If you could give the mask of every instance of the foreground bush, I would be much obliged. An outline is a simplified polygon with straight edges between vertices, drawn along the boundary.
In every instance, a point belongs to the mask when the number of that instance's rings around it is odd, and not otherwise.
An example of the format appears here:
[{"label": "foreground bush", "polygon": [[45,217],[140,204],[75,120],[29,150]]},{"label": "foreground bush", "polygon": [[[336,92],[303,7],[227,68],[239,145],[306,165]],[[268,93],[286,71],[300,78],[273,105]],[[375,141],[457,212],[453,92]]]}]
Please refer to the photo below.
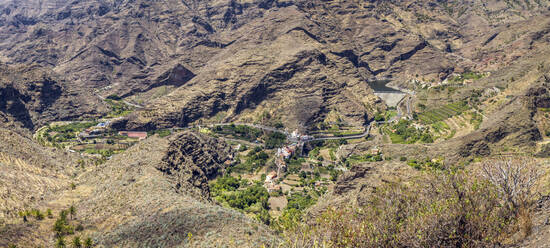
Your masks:
[{"label": "foreground bush", "polygon": [[[491,247],[500,245],[513,233],[518,231],[517,227],[524,224],[518,222],[519,213],[524,211],[517,209],[515,204],[509,204],[509,198],[504,194],[500,185],[494,183],[478,173],[456,170],[452,172],[446,171],[431,171],[407,184],[387,184],[378,188],[369,196],[366,204],[359,207],[332,207],[313,220],[306,224],[299,223],[285,232],[288,246],[293,247]],[[522,208],[529,207],[525,203]]]}]

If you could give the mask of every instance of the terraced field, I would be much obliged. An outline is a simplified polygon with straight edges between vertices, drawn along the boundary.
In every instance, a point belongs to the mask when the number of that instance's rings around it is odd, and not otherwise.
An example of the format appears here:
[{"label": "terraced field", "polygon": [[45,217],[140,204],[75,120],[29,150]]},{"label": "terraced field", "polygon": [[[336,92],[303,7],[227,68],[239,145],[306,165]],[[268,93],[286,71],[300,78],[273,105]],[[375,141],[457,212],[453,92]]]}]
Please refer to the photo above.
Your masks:
[{"label": "terraced field", "polygon": [[436,123],[461,114],[471,108],[463,102],[457,102],[455,103],[448,104],[438,108],[432,109],[422,113],[418,114],[418,118],[422,124],[428,125]]},{"label": "terraced field", "polygon": [[462,114],[453,116],[443,121],[436,122],[430,126],[430,131],[436,142],[440,140],[447,140],[456,137],[463,136],[476,129],[471,122],[472,116],[468,113],[464,113]]}]

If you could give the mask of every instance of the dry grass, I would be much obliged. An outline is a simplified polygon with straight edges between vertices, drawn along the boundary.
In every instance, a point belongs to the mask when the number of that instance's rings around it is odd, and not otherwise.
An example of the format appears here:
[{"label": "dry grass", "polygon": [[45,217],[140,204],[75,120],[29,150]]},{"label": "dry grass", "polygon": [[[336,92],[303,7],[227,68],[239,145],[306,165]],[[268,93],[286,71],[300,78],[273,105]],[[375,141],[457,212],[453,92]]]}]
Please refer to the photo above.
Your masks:
[{"label": "dry grass", "polygon": [[510,208],[506,196],[502,195],[499,187],[491,183],[476,170],[460,170],[449,172],[430,172],[414,179],[407,183],[389,183],[377,188],[368,196],[364,204],[344,207],[329,207],[314,219],[310,219],[307,224],[298,223],[295,229],[285,232],[286,244],[290,247],[484,247],[514,243],[530,234],[533,230],[531,210],[531,205],[524,205],[519,208]]},{"label": "dry grass", "polygon": [[28,209],[36,202],[37,202],[48,192],[56,191],[60,189],[67,188],[69,183],[67,177],[61,176],[47,169],[43,169],[29,164],[23,160],[0,152],[0,213],[1,217],[8,219],[16,218],[19,211]]}]

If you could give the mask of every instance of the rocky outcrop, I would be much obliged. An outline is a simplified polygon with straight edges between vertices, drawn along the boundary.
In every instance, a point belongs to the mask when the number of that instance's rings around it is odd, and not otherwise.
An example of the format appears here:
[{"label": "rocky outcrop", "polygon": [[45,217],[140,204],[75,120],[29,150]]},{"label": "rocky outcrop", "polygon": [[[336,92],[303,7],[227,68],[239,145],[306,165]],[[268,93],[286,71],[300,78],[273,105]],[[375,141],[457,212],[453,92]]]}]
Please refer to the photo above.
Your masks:
[{"label": "rocky outcrop", "polygon": [[61,120],[89,115],[93,115],[96,110],[101,110],[101,106],[90,107],[90,101],[96,104],[98,99],[89,96],[75,94],[70,86],[63,79],[47,69],[39,66],[27,66],[9,67],[4,65],[0,65],[0,118],[4,119],[2,124],[5,126],[19,126],[31,130],[33,130],[46,123],[56,120]]},{"label": "rocky outcrop", "polygon": [[[100,247],[213,247],[223,246],[234,242],[246,247],[256,247],[275,242],[279,239],[264,225],[237,211],[214,204],[208,200],[209,196],[206,180],[223,171],[223,163],[228,157],[228,146],[218,140],[190,132],[184,132],[163,138],[152,136],[138,143],[123,153],[115,155],[104,164],[94,168],[79,178],[81,187],[91,192],[73,203],[78,210],[78,219],[86,223],[86,228],[93,231],[90,235],[94,240],[94,244]],[[192,239],[188,238],[191,232]]]},{"label": "rocky outcrop", "polygon": [[210,195],[208,181],[212,179],[223,172],[227,166],[226,162],[231,162],[232,159],[231,148],[219,140],[202,135],[190,132],[185,132],[172,137],[168,148],[160,164],[156,167],[174,182],[174,186],[176,190],[192,195],[198,198],[209,199]]}]

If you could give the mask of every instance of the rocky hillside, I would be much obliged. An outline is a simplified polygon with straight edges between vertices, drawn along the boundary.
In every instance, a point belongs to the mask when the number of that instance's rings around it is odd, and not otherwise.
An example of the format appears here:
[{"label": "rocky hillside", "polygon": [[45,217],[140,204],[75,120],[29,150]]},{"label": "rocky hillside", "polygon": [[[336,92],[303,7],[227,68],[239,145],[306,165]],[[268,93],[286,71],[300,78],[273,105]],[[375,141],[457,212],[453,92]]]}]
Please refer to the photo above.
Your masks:
[{"label": "rocky hillside", "polygon": [[73,85],[71,85],[49,69],[37,65],[33,66],[8,66],[0,64],[0,125],[11,127],[13,128],[20,127],[31,130],[34,130],[50,122],[55,121],[82,118],[95,115],[106,107],[99,104],[96,98],[92,98],[90,94],[82,94],[75,92]]},{"label": "rocky hillside", "polygon": [[[266,111],[274,121],[280,121],[292,128],[303,128],[324,120],[329,112],[336,112],[348,123],[359,124],[371,119],[375,109],[380,108],[366,83],[366,79],[390,77],[402,81],[414,78],[428,80],[445,78],[449,74],[467,69],[479,70],[492,69],[513,61],[514,57],[530,49],[532,44],[521,43],[522,34],[508,31],[511,25],[522,31],[536,17],[546,12],[548,1],[442,1],[401,1],[393,3],[378,1],[365,2],[343,1],[336,3],[321,1],[137,1],[83,1],[71,2],[48,0],[21,4],[5,0],[0,3],[0,34],[0,60],[9,64],[39,64],[64,76],[78,91],[89,92],[94,91],[103,96],[116,94],[148,106],[146,110],[134,115],[128,127],[144,127],[183,126],[202,118],[257,120]],[[546,27],[541,28],[535,39],[544,38]]]},{"label": "rocky hillside", "polygon": [[228,145],[224,141],[209,138],[205,136],[196,134],[192,132],[185,132],[185,133],[177,135],[171,139],[170,144],[162,161],[156,168],[164,173],[167,177],[173,180],[175,185],[176,190],[186,192],[198,198],[210,200],[210,194],[208,181],[223,173],[228,165],[232,163],[233,153]]},{"label": "rocky hillside", "polygon": [[[246,247],[277,246],[285,236],[274,231],[279,220],[297,221],[302,213],[314,218],[333,206],[366,206],[372,194],[386,184],[410,186],[416,177],[422,177],[426,166],[441,170],[448,165],[468,165],[498,154],[532,155],[545,162],[550,152],[550,0],[467,0],[334,1],[316,0],[74,0],[0,0],[0,246],[53,246],[57,238],[89,237],[98,247]],[[274,132],[273,127],[315,135],[319,142],[311,142],[301,158],[288,158],[289,178],[268,179],[273,187],[261,183],[278,164],[274,149],[264,149],[268,140],[277,149],[291,139],[283,132]],[[250,204],[215,203],[214,198],[226,199],[247,191],[241,185],[241,177],[260,181],[252,186],[266,191],[265,204],[248,200],[265,211],[250,215]],[[542,197],[534,211],[534,234],[521,241],[524,246],[540,247],[548,238],[548,198]],[[394,110],[374,94],[372,82],[385,80],[408,94]],[[45,132],[57,149],[39,145],[30,133],[52,122],[86,120],[78,129],[58,127]],[[249,170],[246,175],[232,169],[235,181],[230,190],[210,191],[210,182],[233,165]],[[122,136],[120,130],[151,131],[145,140]],[[210,126],[195,132],[181,127],[216,123],[235,124]],[[458,103],[463,110],[435,112],[435,108]],[[398,133],[399,118],[408,123],[404,128],[415,140]],[[433,136],[435,126],[453,124],[443,135]],[[419,116],[433,114],[434,122],[424,123]],[[240,158],[227,142],[239,143]],[[437,190],[426,195],[444,201]],[[273,230],[250,216],[272,225]],[[275,197],[277,207],[268,207]],[[76,213],[66,214],[72,206]],[[241,204],[240,210],[229,208]],[[430,179],[419,185],[430,185]]]},{"label": "rocky hillside", "polygon": [[[34,245],[53,246],[55,237],[52,229],[54,218],[35,219],[29,216],[26,222],[16,213],[24,210],[37,209],[44,212],[48,208],[57,216],[61,210],[74,206],[77,210],[76,217],[70,222],[82,224],[82,230],[77,230],[78,235],[92,237],[94,243],[100,247],[148,247],[154,244],[165,247],[182,246],[214,246],[231,244],[247,247],[255,247],[276,242],[277,238],[263,225],[238,212],[220,207],[210,202],[207,179],[224,170],[224,162],[230,159],[229,152],[223,142],[197,134],[186,132],[164,139],[153,137],[133,147],[123,154],[117,155],[106,163],[96,166],[87,162],[82,164],[69,159],[71,154],[51,153],[57,155],[53,161],[45,151],[37,151],[32,155],[12,154],[10,149],[3,147],[0,153],[2,176],[0,187],[3,221],[0,225],[0,245],[17,244],[19,248]],[[25,141],[23,137],[7,132],[5,137],[13,136],[15,140]],[[23,143],[30,153],[35,145]]]}]

